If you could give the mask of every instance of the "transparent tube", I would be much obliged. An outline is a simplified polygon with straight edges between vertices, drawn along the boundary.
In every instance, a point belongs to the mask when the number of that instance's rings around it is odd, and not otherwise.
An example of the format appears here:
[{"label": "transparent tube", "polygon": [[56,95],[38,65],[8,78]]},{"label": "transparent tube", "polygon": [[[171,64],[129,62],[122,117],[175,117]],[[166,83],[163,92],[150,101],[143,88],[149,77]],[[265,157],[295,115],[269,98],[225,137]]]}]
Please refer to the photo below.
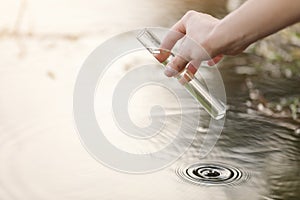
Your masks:
[{"label": "transparent tube", "polygon": [[[226,107],[224,103],[217,99],[208,92],[205,86],[194,76],[187,70],[183,70],[183,71],[179,73],[176,77],[184,86],[188,91],[203,107],[213,118],[218,120],[224,118],[226,111]],[[139,42],[153,55],[160,53],[160,47],[161,43],[158,37],[155,36],[152,32],[147,29],[143,29],[136,37]],[[171,51],[169,58],[165,60],[162,64],[165,65],[175,56]],[[181,78],[187,79],[189,80],[182,83]]]}]

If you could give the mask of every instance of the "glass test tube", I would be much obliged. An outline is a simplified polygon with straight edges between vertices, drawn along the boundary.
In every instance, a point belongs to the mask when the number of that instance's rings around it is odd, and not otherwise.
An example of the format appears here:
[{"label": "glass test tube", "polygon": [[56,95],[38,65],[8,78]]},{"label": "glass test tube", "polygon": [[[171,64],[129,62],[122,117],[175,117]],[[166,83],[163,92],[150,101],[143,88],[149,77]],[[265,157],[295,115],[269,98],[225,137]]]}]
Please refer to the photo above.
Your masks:
[{"label": "glass test tube", "polygon": [[[184,77],[188,77],[188,81],[183,83],[184,86],[188,91],[203,107],[214,119],[222,119],[225,115],[226,111],[226,107],[224,103],[217,99],[208,92],[206,88],[196,77],[192,75],[186,69],[181,72],[175,77],[180,81]],[[160,47],[161,43],[159,39],[151,32],[147,29],[143,29],[137,36],[136,38],[152,55],[159,54],[161,49]],[[162,64],[165,66],[175,55],[170,51],[170,56]]]}]

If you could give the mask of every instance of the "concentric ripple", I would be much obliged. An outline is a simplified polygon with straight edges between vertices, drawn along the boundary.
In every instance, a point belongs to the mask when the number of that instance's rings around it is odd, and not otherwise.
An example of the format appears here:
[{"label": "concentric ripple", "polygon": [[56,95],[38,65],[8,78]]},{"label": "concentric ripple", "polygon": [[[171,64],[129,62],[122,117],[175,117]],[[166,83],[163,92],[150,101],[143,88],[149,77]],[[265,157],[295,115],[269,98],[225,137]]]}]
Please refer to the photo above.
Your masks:
[{"label": "concentric ripple", "polygon": [[187,181],[191,183],[205,185],[230,185],[239,183],[247,179],[248,178],[248,174],[235,167],[224,164],[202,163],[198,163],[185,167],[181,167],[176,170],[177,175]]}]

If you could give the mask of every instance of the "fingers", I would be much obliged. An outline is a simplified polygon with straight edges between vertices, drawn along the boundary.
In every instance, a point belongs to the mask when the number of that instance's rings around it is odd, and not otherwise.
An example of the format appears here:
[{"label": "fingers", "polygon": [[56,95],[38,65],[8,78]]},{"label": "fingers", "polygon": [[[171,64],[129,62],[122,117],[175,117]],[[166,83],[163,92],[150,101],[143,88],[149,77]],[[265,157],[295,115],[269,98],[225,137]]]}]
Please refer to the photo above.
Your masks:
[{"label": "fingers", "polygon": [[[180,73],[181,73],[180,77],[180,82],[183,84],[189,81],[193,78],[195,73],[196,73],[202,62],[209,59],[209,55],[207,53],[204,48],[199,47],[195,42],[187,37],[185,37],[180,47],[180,51],[167,65],[165,69],[165,75],[169,77],[175,76]],[[219,55],[208,61],[208,66],[212,66],[219,62],[223,57],[223,55]],[[181,72],[185,69],[187,69],[183,72]]]},{"label": "fingers", "polygon": [[163,40],[161,44],[161,48],[171,50],[174,46],[178,40],[185,36],[186,31],[182,20],[179,20],[176,24],[172,26],[170,30],[167,34]]},{"label": "fingers", "polygon": [[161,63],[162,63],[170,57],[171,53],[171,51],[169,50],[164,49],[160,49],[160,53],[158,54],[154,54],[154,57]]},{"label": "fingers", "polygon": [[[179,47],[180,51],[179,52],[175,57],[175,58],[171,60],[168,64],[166,68],[165,75],[169,76],[167,77],[173,76],[177,74],[183,70],[187,65],[190,62],[191,65],[188,66],[191,73],[191,74],[195,74],[200,65],[203,60],[207,60],[210,58],[208,54],[205,49],[198,44],[192,39],[187,36],[185,36],[182,40],[181,44]],[[216,61],[221,59],[222,57],[221,56],[215,59]]]},{"label": "fingers", "polygon": [[194,75],[197,71],[197,68],[191,63],[193,62],[189,62],[187,65],[185,72],[183,74],[179,80],[179,81],[183,86],[186,82],[187,83],[193,79]]},{"label": "fingers", "polygon": [[197,72],[197,68],[191,63],[193,62],[190,62],[187,67],[187,69],[188,73],[192,76]]},{"label": "fingers", "polygon": [[209,66],[212,66],[218,63],[219,61],[220,63],[220,61],[223,57],[223,55],[219,55],[215,57],[207,62]]},{"label": "fingers", "polygon": [[180,50],[178,54],[167,64],[165,72],[165,75],[169,77],[174,76],[181,72],[184,69],[191,59],[190,56],[190,49],[193,49],[189,41],[190,39],[186,37],[184,37],[180,45]]},{"label": "fingers", "polygon": [[185,27],[183,21],[184,20],[179,20],[176,24],[172,26],[170,30],[162,41],[159,54],[155,55],[156,59],[160,62],[164,62],[170,55],[171,49],[174,47],[178,40],[180,40],[185,34]]},{"label": "fingers", "polygon": [[178,55],[179,56],[175,56],[172,60],[172,61],[168,63],[166,67],[164,72],[166,76],[171,77],[176,75],[183,70],[189,61],[188,61],[182,57]]}]

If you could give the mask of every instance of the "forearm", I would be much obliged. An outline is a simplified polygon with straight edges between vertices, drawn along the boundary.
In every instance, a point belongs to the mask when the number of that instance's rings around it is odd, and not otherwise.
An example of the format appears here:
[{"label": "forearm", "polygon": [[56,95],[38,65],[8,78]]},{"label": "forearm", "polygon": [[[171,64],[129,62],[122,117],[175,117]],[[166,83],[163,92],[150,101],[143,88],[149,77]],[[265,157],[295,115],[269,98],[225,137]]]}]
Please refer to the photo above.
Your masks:
[{"label": "forearm", "polygon": [[208,49],[212,56],[222,53],[228,53],[237,51],[239,48],[246,47],[250,44],[283,28],[299,21],[300,19],[300,0],[249,0],[239,8],[222,19],[212,32],[208,40]]}]

